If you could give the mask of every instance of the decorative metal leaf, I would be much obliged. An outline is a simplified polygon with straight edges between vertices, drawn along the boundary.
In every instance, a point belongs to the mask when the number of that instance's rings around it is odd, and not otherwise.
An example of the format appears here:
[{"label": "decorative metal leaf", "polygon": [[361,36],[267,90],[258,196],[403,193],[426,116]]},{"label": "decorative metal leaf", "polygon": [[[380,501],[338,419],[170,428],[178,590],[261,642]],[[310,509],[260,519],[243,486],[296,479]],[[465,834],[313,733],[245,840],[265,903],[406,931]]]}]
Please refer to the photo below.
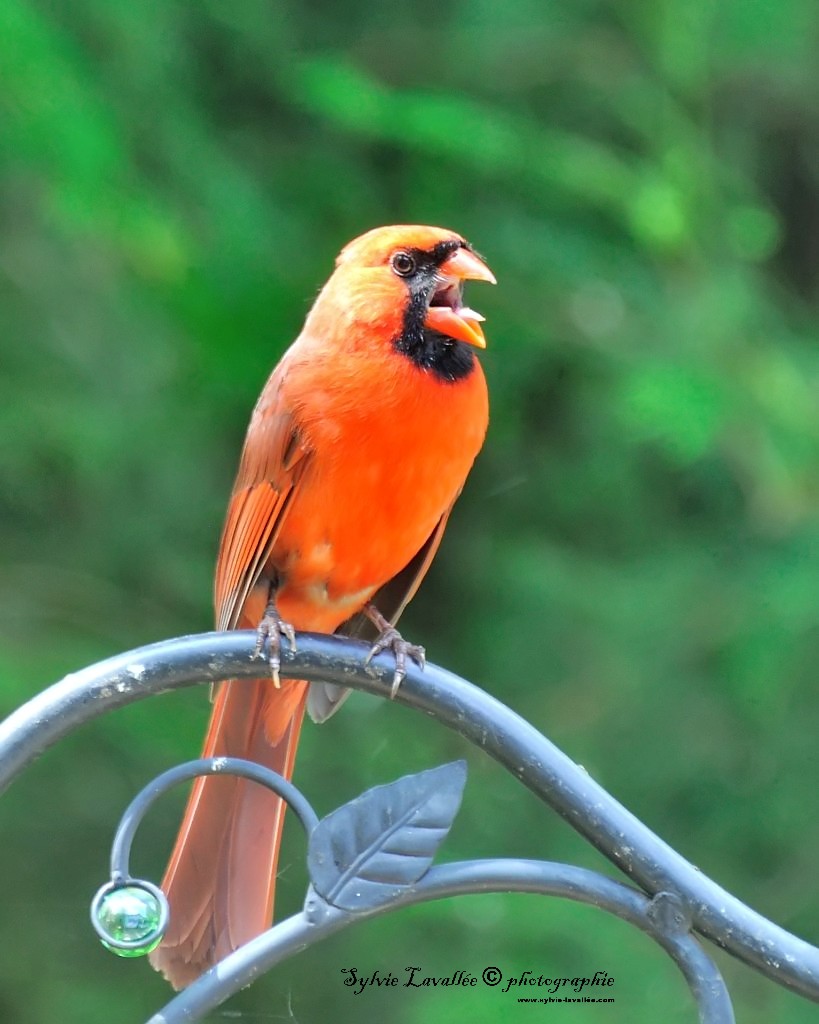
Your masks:
[{"label": "decorative metal leaf", "polygon": [[308,867],[314,888],[330,904],[350,911],[370,909],[392,900],[396,895],[419,880],[427,871],[438,848],[450,829],[459,808],[466,779],[466,762],[457,761],[374,788],[336,810],[320,821],[311,834],[308,850]]}]

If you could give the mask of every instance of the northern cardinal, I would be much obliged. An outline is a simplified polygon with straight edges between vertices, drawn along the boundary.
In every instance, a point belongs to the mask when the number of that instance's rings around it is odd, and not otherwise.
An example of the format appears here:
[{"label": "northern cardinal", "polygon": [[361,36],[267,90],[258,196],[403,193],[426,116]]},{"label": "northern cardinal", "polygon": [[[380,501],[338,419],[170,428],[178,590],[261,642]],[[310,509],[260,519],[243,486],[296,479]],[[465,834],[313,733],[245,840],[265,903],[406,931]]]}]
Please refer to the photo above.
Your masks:
[{"label": "northern cardinal", "polygon": [[[314,720],[323,721],[337,709],[347,692],[331,685],[278,680],[279,656],[283,636],[294,643],[294,629],[359,635],[369,623],[377,628],[376,650],[391,649],[396,657],[395,685],[399,684],[407,656],[423,662],[423,649],[405,643],[393,626],[415,593],[436,552],[450,512],[483,441],[488,423],[487,385],[474,349],[486,347],[479,315],[461,302],[464,279],[494,282],[494,276],[461,235],[427,226],[394,226],[371,230],[344,247],[300,334],[268,379],[252,415],[221,539],[215,577],[217,629],[256,629],[269,654],[274,679],[222,683],[217,692],[202,756],[238,756],[257,761],[290,778],[305,705]],[[162,885],[171,906],[168,932],[150,960],[176,988],[183,987],[223,957],[270,926],[284,804],[261,785],[227,776],[196,781]]]}]

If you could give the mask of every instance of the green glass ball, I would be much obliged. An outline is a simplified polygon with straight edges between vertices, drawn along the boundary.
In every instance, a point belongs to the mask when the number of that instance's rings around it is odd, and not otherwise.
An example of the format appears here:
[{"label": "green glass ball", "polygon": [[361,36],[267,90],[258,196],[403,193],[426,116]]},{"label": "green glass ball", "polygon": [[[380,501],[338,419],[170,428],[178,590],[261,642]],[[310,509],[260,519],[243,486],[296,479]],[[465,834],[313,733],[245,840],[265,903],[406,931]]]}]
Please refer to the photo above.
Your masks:
[{"label": "green glass ball", "polygon": [[162,910],[159,901],[151,892],[136,886],[123,886],[108,893],[101,899],[96,912],[98,922],[102,930],[113,942],[126,942],[130,944],[126,949],[101,939],[103,945],[112,952],[122,957],[136,957],[146,955],[158,945],[162,937],[160,929]]}]

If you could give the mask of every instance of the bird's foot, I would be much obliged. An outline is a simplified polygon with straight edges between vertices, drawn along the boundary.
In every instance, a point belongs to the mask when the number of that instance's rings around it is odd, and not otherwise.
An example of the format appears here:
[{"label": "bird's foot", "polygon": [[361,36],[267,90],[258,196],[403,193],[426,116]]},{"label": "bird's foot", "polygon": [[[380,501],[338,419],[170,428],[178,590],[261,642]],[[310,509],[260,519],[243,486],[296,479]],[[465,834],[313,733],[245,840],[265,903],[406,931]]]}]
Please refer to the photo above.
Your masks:
[{"label": "bird's foot", "polygon": [[413,660],[423,671],[426,657],[424,647],[407,642],[393,625],[381,615],[373,605],[367,605],[363,611],[379,631],[379,636],[371,648],[365,660],[365,664],[369,663],[374,656],[388,649],[392,651],[395,659],[395,670],[390,695],[390,700],[394,698],[406,674],[407,657]]},{"label": "bird's foot", "polygon": [[286,638],[293,653],[297,650],[294,627],[282,619],[276,608],[275,603],[271,600],[266,609],[263,617],[259,623],[256,632],[256,642],[252,657],[255,659],[266,656],[271,670],[274,686],[281,687],[280,677],[282,637]]}]

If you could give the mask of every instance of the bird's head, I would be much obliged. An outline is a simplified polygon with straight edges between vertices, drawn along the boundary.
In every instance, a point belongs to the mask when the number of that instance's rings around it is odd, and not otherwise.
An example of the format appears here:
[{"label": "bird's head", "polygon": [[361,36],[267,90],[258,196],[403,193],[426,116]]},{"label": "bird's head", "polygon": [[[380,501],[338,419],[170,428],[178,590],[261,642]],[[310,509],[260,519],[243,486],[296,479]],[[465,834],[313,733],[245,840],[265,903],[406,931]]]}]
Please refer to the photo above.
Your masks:
[{"label": "bird's head", "polygon": [[343,249],[336,262],[336,269],[317,304],[316,312],[323,318],[325,304],[340,315],[346,330],[360,328],[369,340],[375,336],[411,358],[425,369],[436,369],[442,355],[448,367],[454,348],[463,345],[484,348],[486,344],[481,324],[484,318],[463,303],[463,286],[466,279],[496,283],[492,273],[463,237],[452,231],[434,227],[405,225],[377,228],[360,236]]}]

